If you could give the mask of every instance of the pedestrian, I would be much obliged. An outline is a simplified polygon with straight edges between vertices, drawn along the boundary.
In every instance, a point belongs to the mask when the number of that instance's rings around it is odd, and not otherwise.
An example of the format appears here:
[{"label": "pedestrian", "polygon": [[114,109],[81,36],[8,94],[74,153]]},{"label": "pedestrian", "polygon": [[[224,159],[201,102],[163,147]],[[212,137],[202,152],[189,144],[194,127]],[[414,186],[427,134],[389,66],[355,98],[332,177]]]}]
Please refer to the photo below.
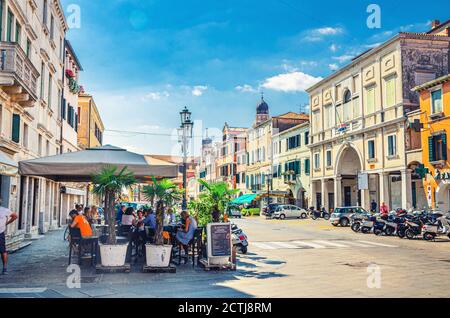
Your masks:
[{"label": "pedestrian", "polygon": [[75,209],[78,213],[79,214],[83,214],[83,205],[81,204],[75,204]]},{"label": "pedestrian", "polygon": [[380,210],[381,216],[383,219],[387,219],[389,213],[389,209],[386,203],[384,202],[383,201],[381,207],[380,205]]},{"label": "pedestrian", "polygon": [[[11,211],[7,208],[0,206],[0,250],[3,266],[2,274],[5,275],[7,274],[7,261],[8,255],[7,255],[5,235],[6,227],[7,225],[12,223],[13,222],[17,219],[17,215],[16,213]],[[1,203],[1,198],[0,200],[0,205]]]},{"label": "pedestrian", "polygon": [[121,205],[118,210],[118,211],[116,215],[116,220],[118,224],[121,224],[123,214],[124,214],[126,210],[126,206],[125,205]]},{"label": "pedestrian", "polygon": [[374,199],[372,199],[371,206],[371,212],[375,213],[377,209],[377,204]]}]

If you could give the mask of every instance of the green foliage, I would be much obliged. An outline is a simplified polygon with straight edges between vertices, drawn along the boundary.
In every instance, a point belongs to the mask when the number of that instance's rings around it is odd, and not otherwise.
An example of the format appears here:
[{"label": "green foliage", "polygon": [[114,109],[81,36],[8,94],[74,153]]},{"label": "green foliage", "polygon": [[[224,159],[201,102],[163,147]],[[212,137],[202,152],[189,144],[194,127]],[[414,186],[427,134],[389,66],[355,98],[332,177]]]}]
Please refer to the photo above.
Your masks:
[{"label": "green foliage", "polygon": [[244,208],[241,210],[241,214],[244,216],[245,216],[249,215],[247,216],[259,215],[260,213],[260,208]]},{"label": "green foliage", "polygon": [[104,197],[105,207],[108,224],[108,244],[116,244],[115,227],[115,211],[114,206],[122,191],[125,188],[131,187],[136,181],[133,173],[127,170],[127,167],[123,167],[118,173],[118,167],[107,165],[102,168],[100,172],[91,176],[91,178],[93,185],[93,193],[97,194]]},{"label": "green foliage", "polygon": [[155,236],[155,245],[163,245],[163,225],[165,210],[165,208],[171,208],[178,202],[182,199],[182,191],[178,189],[177,185],[171,181],[167,179],[163,179],[159,181],[153,176],[153,183],[149,185],[144,186],[142,190],[145,199],[153,203],[156,199],[156,216],[157,224]]},{"label": "green foliage", "polygon": [[208,183],[203,180],[199,179],[198,182],[204,186],[205,190],[201,193],[197,202],[192,205],[197,214],[199,225],[203,222],[209,223],[210,222],[219,222],[223,217],[227,204],[232,200],[233,196],[239,190],[229,189],[227,182],[216,182]]}]

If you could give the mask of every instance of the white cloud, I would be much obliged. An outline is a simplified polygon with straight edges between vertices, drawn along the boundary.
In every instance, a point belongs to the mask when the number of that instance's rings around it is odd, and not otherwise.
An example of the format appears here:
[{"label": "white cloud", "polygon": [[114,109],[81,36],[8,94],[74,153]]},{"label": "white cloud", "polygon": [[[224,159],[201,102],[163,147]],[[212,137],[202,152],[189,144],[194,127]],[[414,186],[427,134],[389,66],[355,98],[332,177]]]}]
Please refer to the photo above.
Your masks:
[{"label": "white cloud", "polygon": [[332,44],[330,47],[330,49],[332,52],[336,52],[338,50],[338,46],[336,44]]},{"label": "white cloud", "polygon": [[337,56],[333,57],[333,59],[339,61],[341,63],[343,63],[351,60],[354,56],[352,55],[344,55],[340,56]]},{"label": "white cloud", "polygon": [[203,95],[203,94],[208,88],[207,86],[201,85],[196,85],[198,86],[194,86],[191,91],[192,95],[199,97],[199,96]]},{"label": "white cloud", "polygon": [[146,94],[142,99],[143,102],[151,100],[155,101],[160,100],[166,98],[170,96],[169,92],[165,91],[160,91],[162,92],[151,92]]},{"label": "white cloud", "polygon": [[329,27],[322,27],[324,28],[319,28],[312,31],[322,35],[334,35],[343,33],[343,29],[338,27],[337,28]]},{"label": "white cloud", "polygon": [[323,79],[320,77],[316,77],[306,74],[302,72],[297,71],[288,73],[280,74],[266,79],[262,85],[262,87],[273,90],[277,91],[290,92],[298,92],[303,91]]},{"label": "white cloud", "polygon": [[339,66],[336,64],[335,63],[327,65],[329,66],[330,70],[335,71],[339,69]]},{"label": "white cloud", "polygon": [[240,91],[238,92],[251,93],[258,91],[250,85],[246,84],[242,85],[239,85],[235,87],[235,90]]}]

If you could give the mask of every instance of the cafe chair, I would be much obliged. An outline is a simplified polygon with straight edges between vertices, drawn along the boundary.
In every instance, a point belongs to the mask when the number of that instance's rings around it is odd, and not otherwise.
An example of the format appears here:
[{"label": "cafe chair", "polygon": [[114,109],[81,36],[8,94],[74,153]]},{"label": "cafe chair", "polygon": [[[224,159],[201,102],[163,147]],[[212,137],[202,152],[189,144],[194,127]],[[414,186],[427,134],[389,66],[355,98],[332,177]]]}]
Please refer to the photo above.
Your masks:
[{"label": "cafe chair", "polygon": [[79,228],[73,228],[69,226],[70,239],[69,242],[69,259],[68,264],[70,265],[72,261],[72,255],[76,248],[78,253],[78,265],[81,265],[81,261],[83,253],[83,247],[88,246],[90,249],[91,266],[95,265],[97,259],[97,253],[98,237],[94,236],[85,238],[82,237]]},{"label": "cafe chair", "polygon": [[185,248],[182,244],[178,242],[178,264],[181,264],[181,252],[183,248],[187,253],[185,256],[187,258],[186,263],[189,262],[189,257],[191,254],[192,258],[192,264],[194,268],[195,266],[195,258],[197,255],[197,262],[198,264],[202,255],[202,238],[203,228],[199,227],[195,230],[193,238],[189,241],[189,242],[186,249]]}]

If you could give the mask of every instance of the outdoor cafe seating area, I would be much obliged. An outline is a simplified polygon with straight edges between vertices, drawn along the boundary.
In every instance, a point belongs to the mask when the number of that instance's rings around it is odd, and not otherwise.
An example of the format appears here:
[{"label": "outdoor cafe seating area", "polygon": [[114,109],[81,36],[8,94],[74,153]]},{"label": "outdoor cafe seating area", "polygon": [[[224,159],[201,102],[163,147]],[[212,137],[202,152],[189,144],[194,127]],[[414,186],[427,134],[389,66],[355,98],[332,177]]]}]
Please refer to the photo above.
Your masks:
[{"label": "outdoor cafe seating area", "polygon": [[[99,244],[106,244],[108,233],[107,235],[108,224],[93,224],[93,235],[89,237],[82,237],[78,228],[73,228],[69,227],[69,257],[68,261],[69,265],[73,263],[80,265],[86,264],[85,259],[89,261],[89,265],[94,266],[100,263]],[[164,243],[172,245],[170,265],[179,265],[192,263],[193,267],[198,264],[203,255],[204,248],[203,247],[202,236],[204,228],[199,226],[195,231],[193,239],[189,241],[188,245],[183,247],[176,239],[176,234],[180,226],[179,224],[164,225]],[[145,244],[152,244],[155,236],[155,230],[145,225],[145,233],[132,232],[131,226],[115,224],[116,236],[118,244],[128,244],[126,262],[132,264],[136,264],[145,263],[146,251]]]}]

